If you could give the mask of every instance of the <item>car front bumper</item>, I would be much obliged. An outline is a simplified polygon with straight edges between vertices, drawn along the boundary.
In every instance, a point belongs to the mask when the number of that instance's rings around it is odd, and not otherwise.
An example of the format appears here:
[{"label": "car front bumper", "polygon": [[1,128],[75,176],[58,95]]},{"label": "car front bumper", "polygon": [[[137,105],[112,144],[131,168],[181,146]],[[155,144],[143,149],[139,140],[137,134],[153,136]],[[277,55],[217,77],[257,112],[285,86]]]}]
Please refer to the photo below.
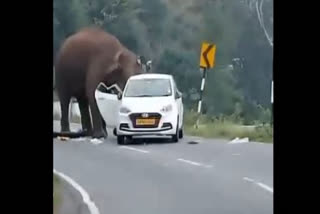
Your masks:
[{"label": "car front bumper", "polygon": [[128,114],[120,114],[116,132],[118,134],[116,135],[137,136],[165,136],[172,135],[176,134],[177,116],[178,115],[174,112],[170,112],[172,113],[155,113],[160,115],[160,118],[157,125],[154,127],[139,127],[135,126],[134,121],[134,120],[131,116],[132,113]]}]

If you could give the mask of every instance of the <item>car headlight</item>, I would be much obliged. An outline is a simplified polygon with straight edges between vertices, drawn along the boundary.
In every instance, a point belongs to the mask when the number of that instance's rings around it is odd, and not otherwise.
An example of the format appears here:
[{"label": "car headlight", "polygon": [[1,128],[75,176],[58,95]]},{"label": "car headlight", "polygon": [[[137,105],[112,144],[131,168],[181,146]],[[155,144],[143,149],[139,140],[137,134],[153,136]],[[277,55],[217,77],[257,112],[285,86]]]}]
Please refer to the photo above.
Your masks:
[{"label": "car headlight", "polygon": [[163,112],[168,112],[172,111],[172,105],[170,104],[168,105],[167,105],[163,107],[162,107],[160,111]]},{"label": "car headlight", "polygon": [[121,107],[120,109],[120,113],[129,113],[130,111],[131,110],[126,107]]}]

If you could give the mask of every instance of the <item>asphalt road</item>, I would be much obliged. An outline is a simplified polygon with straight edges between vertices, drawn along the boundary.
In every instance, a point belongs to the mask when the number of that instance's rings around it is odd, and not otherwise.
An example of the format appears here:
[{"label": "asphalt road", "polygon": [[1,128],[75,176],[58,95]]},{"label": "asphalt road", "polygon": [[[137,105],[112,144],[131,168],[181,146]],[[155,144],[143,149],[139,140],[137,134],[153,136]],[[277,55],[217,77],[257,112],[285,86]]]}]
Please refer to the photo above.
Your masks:
[{"label": "asphalt road", "polygon": [[[102,214],[125,214],[129,213],[146,214],[213,214],[273,214],[273,148],[272,144],[249,143],[231,144],[224,140],[207,140],[198,138],[199,144],[187,144],[195,138],[186,137],[178,143],[161,140],[153,140],[147,144],[139,142],[133,145],[121,146],[117,145],[115,137],[109,131],[109,138],[101,144],[93,144],[89,139],[62,141],[54,139],[54,168],[59,171],[69,176],[79,183],[88,193]],[[59,130],[58,124],[54,123],[55,128]]]},{"label": "asphalt road", "polygon": [[61,205],[59,208],[58,212],[55,213],[60,214],[90,214],[89,210],[87,206],[82,200],[81,196],[77,190],[75,189],[68,183],[65,180],[61,179],[62,189],[61,193],[62,199]]}]

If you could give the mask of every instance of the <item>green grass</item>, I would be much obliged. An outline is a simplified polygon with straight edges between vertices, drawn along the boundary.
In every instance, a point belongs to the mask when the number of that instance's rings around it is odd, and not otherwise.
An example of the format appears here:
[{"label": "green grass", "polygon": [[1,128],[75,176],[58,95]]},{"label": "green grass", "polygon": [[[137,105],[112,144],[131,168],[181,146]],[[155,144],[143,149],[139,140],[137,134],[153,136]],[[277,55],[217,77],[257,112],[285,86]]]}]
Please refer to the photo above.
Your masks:
[{"label": "green grass", "polygon": [[237,137],[242,138],[248,137],[250,141],[255,141],[259,142],[272,143],[273,141],[273,128],[269,125],[265,125],[254,127],[246,127],[242,126],[239,122],[238,124],[229,119],[223,118],[216,119],[210,120],[202,115],[199,121],[200,121],[198,129],[195,128],[195,124],[197,119],[197,114],[190,112],[186,112],[185,115],[185,126],[184,124],[186,134],[194,136],[199,136],[207,138],[222,138],[230,140]]},{"label": "green grass", "polygon": [[59,177],[58,177],[55,175],[54,174],[53,181],[53,210],[54,208],[53,212],[54,214],[58,214],[58,210],[60,206],[62,201],[61,190],[61,183]]}]

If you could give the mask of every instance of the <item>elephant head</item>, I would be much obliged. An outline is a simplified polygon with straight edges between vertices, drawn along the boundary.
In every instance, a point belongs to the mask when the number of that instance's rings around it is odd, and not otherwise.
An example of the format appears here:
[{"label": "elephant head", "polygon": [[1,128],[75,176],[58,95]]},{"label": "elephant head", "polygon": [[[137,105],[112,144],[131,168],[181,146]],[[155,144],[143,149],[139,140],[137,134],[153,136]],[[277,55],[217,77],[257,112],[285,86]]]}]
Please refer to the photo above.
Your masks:
[{"label": "elephant head", "polygon": [[113,83],[109,85],[116,84],[119,86],[121,90],[123,90],[127,81],[131,76],[140,74],[148,72],[150,67],[151,61],[151,60],[148,61],[148,65],[147,63],[144,56],[138,56],[133,53],[127,49],[124,48],[116,54],[115,58],[116,66],[114,70],[113,69],[112,74],[111,76],[110,74],[108,79]]}]

